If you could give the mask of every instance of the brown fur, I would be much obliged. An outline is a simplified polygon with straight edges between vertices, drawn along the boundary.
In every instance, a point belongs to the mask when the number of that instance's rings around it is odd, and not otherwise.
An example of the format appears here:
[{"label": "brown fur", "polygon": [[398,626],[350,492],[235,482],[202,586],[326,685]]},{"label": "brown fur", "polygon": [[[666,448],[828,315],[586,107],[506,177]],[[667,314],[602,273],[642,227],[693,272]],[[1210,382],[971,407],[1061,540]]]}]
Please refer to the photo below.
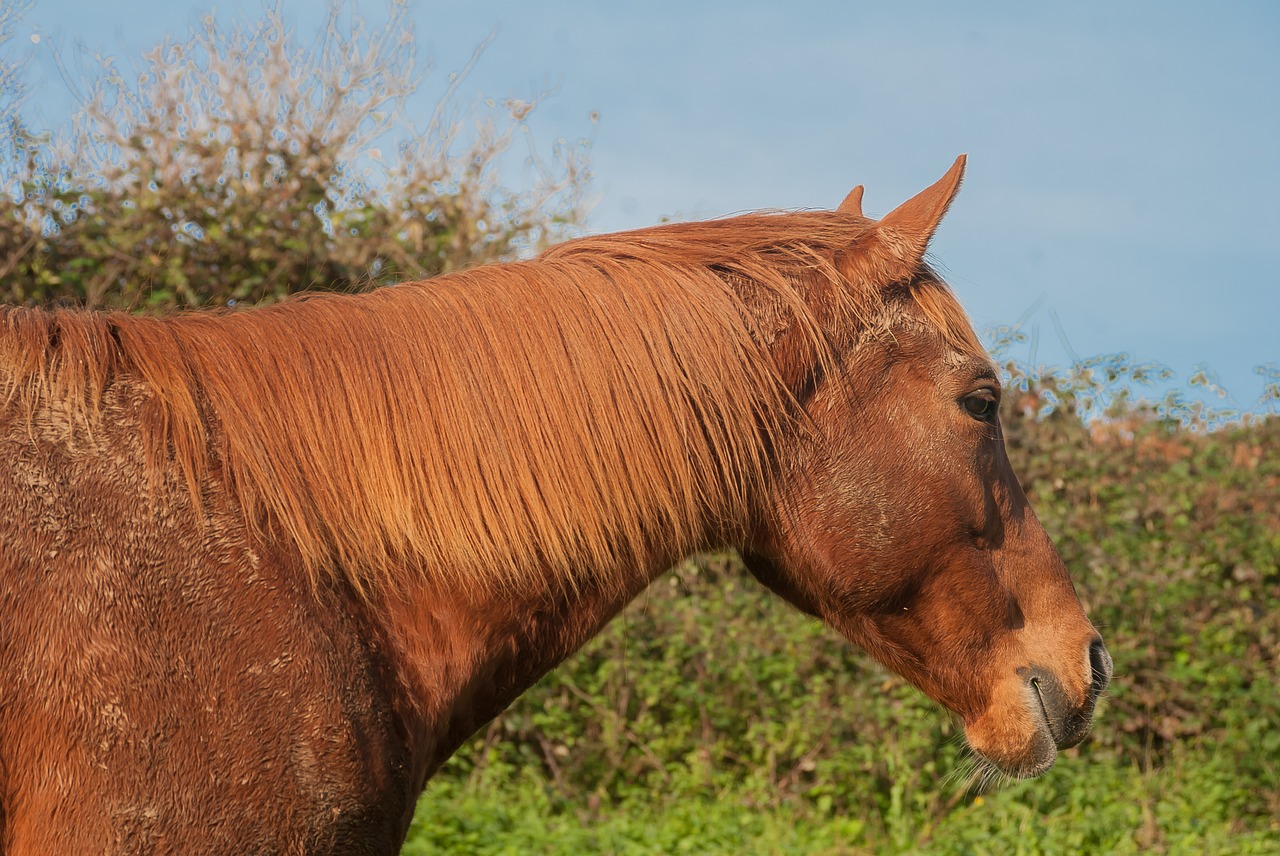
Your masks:
[{"label": "brown fur", "polygon": [[[671,562],[696,548],[743,546],[755,574],[802,609],[820,615],[963,717],[976,748],[1005,770],[1034,773],[1079,731],[1100,687],[1082,652],[1095,636],[1007,468],[1002,448],[955,405],[987,360],[957,302],[920,259],[960,180],[962,161],[939,183],[877,223],[860,216],[860,194],[841,211],[756,215],[571,241],[530,262],[495,266],[356,296],[315,296],[252,311],[158,317],[0,309],[0,851],[390,852],[399,843],[424,780],[467,736],[583,643]],[[1015,668],[1051,669],[1051,700],[1038,715]]]}]

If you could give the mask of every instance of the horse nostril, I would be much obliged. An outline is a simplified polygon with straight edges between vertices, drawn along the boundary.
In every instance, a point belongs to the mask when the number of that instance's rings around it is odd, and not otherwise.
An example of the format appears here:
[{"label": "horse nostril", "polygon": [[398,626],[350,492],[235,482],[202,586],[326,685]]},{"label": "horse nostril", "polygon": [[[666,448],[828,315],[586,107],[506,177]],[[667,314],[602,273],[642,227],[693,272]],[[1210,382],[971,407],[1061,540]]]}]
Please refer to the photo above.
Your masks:
[{"label": "horse nostril", "polygon": [[1096,698],[1106,689],[1112,677],[1113,671],[1113,663],[1101,639],[1095,638],[1089,647],[1089,659],[1091,667],[1091,697]]}]

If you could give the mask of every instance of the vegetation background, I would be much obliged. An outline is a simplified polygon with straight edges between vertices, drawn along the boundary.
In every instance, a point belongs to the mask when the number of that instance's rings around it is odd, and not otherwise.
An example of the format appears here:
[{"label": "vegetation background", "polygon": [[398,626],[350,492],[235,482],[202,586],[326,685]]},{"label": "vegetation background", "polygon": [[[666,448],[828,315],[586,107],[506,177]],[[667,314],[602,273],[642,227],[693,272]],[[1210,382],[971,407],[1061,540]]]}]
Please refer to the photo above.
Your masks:
[{"label": "vegetation background", "polygon": [[[1266,366],[1264,396],[1249,413],[1215,412],[1198,402],[1214,390],[1204,376],[1152,403],[1137,396],[1145,383],[1168,380],[1165,370],[1111,355],[1057,370],[1018,363],[1019,332],[992,332],[1010,383],[1003,416],[1011,458],[1115,658],[1116,678],[1092,737],[1038,781],[975,783],[954,723],[917,692],[753,584],[732,555],[693,556],[659,581],[582,653],[543,681],[457,755],[424,795],[404,852],[513,853],[635,852],[1280,853],[1280,442],[1280,372]],[[0,291],[8,302],[156,310],[272,302],[300,289],[360,289],[529,253],[582,227],[590,175],[586,143],[560,143],[545,161],[522,143],[524,120],[538,102],[459,103],[464,68],[426,127],[403,126],[396,107],[418,83],[411,27],[394,16],[385,28],[342,30],[333,17],[322,37],[302,45],[270,14],[254,28],[226,31],[213,23],[147,54],[140,78],[126,80],[110,60],[87,85],[83,112],[68,129],[31,128],[22,122],[22,64],[0,62]],[[8,35],[21,3],[0,7],[0,39]],[[520,188],[506,183],[513,161],[535,178]]]}]

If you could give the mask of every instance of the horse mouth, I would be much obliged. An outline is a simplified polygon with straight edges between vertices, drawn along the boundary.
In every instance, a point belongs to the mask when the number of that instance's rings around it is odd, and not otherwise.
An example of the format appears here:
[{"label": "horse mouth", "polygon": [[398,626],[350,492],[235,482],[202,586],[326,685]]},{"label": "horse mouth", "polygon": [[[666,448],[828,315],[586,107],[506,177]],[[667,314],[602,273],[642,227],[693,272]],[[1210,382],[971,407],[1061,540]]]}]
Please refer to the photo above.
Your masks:
[{"label": "horse mouth", "polygon": [[1057,750],[1066,749],[1080,744],[1090,732],[1097,698],[1105,684],[1100,685],[1096,669],[1094,680],[1083,703],[1072,702],[1054,675],[1034,668],[1028,682],[1035,692],[1041,716]]},{"label": "horse mouth", "polygon": [[1052,742],[1036,740],[1033,745],[1034,756],[1016,760],[996,758],[971,747],[972,756],[977,763],[975,774],[971,782],[978,781],[983,783],[1003,781],[1009,783],[1013,781],[1037,778],[1054,766],[1057,758],[1057,750],[1052,746]]},{"label": "horse mouth", "polygon": [[1100,640],[1095,640],[1089,647],[1089,684],[1081,695],[1068,693],[1054,669],[1039,665],[1020,666],[994,689],[992,703],[984,713],[965,726],[974,754],[992,770],[1013,779],[1032,778],[1041,775],[1053,766],[1059,751],[1080,744],[1091,731],[1097,701],[1110,682],[1113,667],[1110,658]]},{"label": "horse mouth", "polygon": [[1055,746],[1060,746],[1062,742],[1054,727],[1054,723],[1053,719],[1050,715],[1044,696],[1039,678],[1033,677],[1029,682],[1035,694],[1043,724],[1048,731],[1053,740]]},{"label": "horse mouth", "polygon": [[[1026,683],[1034,695],[1034,702],[1029,701],[1034,727],[1027,753],[1021,758],[998,759],[988,756],[984,758],[1004,774],[1016,779],[1034,778],[1044,774],[1054,765],[1059,750],[1078,744],[1088,732],[1088,716],[1053,716],[1056,686],[1051,683],[1047,689],[1041,676],[1033,676]],[[1084,723],[1071,721],[1083,717]]]},{"label": "horse mouth", "polygon": [[1004,777],[1017,780],[1034,778],[1044,774],[1053,766],[1057,758],[1059,742],[1042,688],[1037,680],[1031,680],[1024,684],[1023,703],[1026,717],[1031,727],[1029,736],[1020,749],[1008,753],[1000,751],[996,746],[975,746],[970,741],[970,748],[981,765],[997,778]]}]

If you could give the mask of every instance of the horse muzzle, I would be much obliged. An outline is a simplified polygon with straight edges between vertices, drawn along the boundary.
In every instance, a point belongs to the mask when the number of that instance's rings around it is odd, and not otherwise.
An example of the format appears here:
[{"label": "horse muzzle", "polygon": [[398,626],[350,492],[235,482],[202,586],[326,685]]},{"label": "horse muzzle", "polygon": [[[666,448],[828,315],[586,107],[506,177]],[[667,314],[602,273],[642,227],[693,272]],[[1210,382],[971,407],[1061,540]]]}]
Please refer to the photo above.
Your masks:
[{"label": "horse muzzle", "polygon": [[1029,686],[1034,691],[1047,728],[1057,749],[1071,748],[1081,742],[1089,733],[1097,700],[1110,682],[1113,672],[1113,665],[1109,654],[1100,639],[1095,639],[1090,645],[1088,655],[1090,671],[1090,682],[1083,704],[1073,703],[1052,671],[1036,667],[1027,668],[1025,675]]},{"label": "horse muzzle", "polygon": [[1089,733],[1097,701],[1110,682],[1113,672],[1112,660],[1100,639],[1094,638],[1087,648],[1087,685],[1073,694],[1067,690],[1057,671],[1038,664],[1017,668],[1015,679],[1003,682],[996,690],[992,706],[972,723],[966,723],[966,732],[970,745],[978,755],[1007,775],[1017,778],[1028,778],[1041,775],[1053,765],[1058,751],[1079,744]]}]

